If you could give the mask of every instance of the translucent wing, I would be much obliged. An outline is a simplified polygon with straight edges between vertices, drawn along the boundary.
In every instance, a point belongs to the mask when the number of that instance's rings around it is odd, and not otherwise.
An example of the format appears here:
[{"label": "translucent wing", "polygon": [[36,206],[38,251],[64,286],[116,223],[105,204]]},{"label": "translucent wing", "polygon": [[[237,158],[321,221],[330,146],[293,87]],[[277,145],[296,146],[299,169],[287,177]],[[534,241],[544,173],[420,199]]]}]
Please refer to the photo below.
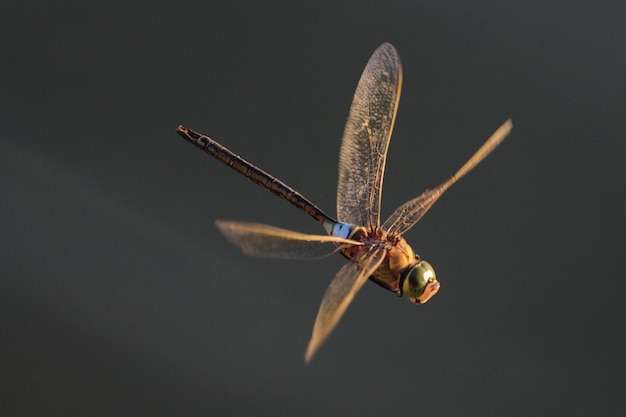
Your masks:
[{"label": "translucent wing", "polygon": [[382,248],[376,250],[366,251],[359,257],[357,262],[350,262],[343,266],[332,280],[322,300],[315,322],[311,339],[305,354],[305,362],[309,362],[320,346],[332,332],[356,294],[372,274],[382,263],[387,252]]},{"label": "translucent wing", "polygon": [[448,188],[470,171],[494,150],[506,137],[512,128],[512,121],[509,119],[500,127],[491,136],[479,149],[450,179],[431,190],[428,190],[419,196],[405,203],[395,210],[392,214],[385,222],[382,227],[390,233],[395,233],[402,234],[414,226],[428,210]]},{"label": "translucent wing", "polygon": [[338,188],[337,195],[337,215],[340,222],[368,227],[380,225],[380,201],[387,151],[399,101],[402,77],[400,60],[396,50],[392,45],[385,43],[376,50],[370,59],[359,81],[353,100],[345,128],[340,151]]},{"label": "translucent wing", "polygon": [[364,245],[357,241],[330,236],[305,234],[261,224],[235,222],[218,220],[216,224],[219,229],[231,242],[240,247],[245,254],[262,257],[268,257],[288,259],[319,259],[330,255],[347,246]]}]

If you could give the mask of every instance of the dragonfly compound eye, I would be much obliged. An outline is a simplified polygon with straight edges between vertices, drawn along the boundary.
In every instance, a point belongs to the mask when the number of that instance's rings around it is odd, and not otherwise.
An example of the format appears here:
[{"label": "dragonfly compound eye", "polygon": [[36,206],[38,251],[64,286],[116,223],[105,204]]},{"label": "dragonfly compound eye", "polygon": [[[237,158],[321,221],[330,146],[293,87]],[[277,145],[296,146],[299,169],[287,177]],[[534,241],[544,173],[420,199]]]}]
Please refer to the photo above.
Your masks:
[{"label": "dragonfly compound eye", "polygon": [[439,288],[439,284],[436,278],[435,272],[432,266],[425,261],[421,261],[409,270],[403,284],[403,294],[410,298],[414,298],[417,303],[424,303],[436,293]]}]

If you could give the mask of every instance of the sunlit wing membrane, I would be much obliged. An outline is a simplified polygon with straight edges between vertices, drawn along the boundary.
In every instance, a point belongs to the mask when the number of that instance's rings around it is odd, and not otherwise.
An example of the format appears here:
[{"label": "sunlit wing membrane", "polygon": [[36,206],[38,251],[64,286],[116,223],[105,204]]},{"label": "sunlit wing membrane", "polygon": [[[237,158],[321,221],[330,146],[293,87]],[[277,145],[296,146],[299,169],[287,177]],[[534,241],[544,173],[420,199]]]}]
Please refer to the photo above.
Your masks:
[{"label": "sunlit wing membrane", "polygon": [[381,194],[387,151],[399,101],[402,77],[400,60],[396,50],[392,45],[385,43],[376,50],[370,59],[359,81],[353,100],[345,128],[340,151],[338,188],[337,193],[337,218],[341,222],[369,227],[380,225],[380,208]]},{"label": "sunlit wing membrane", "polygon": [[356,294],[372,274],[382,263],[387,253],[385,249],[381,248],[376,250],[366,252],[354,262],[350,262],[343,266],[332,280],[322,300],[315,322],[311,339],[305,354],[305,360],[308,364],[320,346],[332,332]]},{"label": "sunlit wing membrane", "polygon": [[395,210],[389,218],[384,223],[382,227],[390,233],[395,233],[402,234],[414,226],[446,190],[475,167],[486,157],[507,137],[513,126],[510,118],[500,127],[491,136],[479,149],[451,178],[434,189],[425,191],[423,194],[405,203]]},{"label": "sunlit wing membrane", "polygon": [[233,243],[242,249],[245,254],[261,257],[268,257],[288,259],[319,259],[330,255],[347,246],[364,245],[357,241],[330,236],[305,234],[261,224],[236,222],[217,220],[216,224],[222,233]]}]

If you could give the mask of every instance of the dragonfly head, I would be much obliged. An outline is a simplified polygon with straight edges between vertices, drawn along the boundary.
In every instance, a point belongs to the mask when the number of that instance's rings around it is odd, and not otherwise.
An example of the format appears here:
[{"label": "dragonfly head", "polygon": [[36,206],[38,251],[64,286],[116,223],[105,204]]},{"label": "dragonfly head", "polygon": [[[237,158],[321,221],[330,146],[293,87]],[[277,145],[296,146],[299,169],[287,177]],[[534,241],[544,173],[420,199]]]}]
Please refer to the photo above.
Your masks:
[{"label": "dragonfly head", "polygon": [[435,272],[432,266],[425,261],[421,261],[409,269],[403,282],[402,287],[403,294],[407,296],[414,303],[422,304],[426,302],[439,291],[440,285],[436,278]]}]

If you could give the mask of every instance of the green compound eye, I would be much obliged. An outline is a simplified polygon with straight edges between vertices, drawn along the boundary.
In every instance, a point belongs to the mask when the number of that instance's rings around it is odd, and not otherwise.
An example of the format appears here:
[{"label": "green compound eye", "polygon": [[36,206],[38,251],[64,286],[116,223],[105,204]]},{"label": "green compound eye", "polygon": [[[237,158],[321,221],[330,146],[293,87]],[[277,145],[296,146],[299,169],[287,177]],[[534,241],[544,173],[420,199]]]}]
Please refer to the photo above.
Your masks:
[{"label": "green compound eye", "polygon": [[421,261],[407,272],[407,276],[403,283],[403,294],[418,303],[424,303],[436,293],[439,288],[439,284],[436,278],[435,272],[432,266],[425,261]]}]

